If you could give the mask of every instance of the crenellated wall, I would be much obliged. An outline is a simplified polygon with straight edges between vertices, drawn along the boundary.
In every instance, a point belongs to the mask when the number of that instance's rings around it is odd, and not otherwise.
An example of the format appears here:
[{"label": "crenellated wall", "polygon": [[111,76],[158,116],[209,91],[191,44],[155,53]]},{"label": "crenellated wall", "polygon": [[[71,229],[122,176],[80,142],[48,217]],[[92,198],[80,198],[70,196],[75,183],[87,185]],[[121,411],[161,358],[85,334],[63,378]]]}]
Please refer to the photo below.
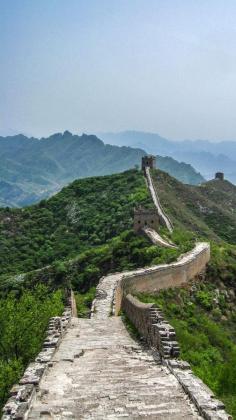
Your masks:
[{"label": "crenellated wall", "polygon": [[123,296],[122,303],[122,309],[139,332],[150,346],[157,349],[162,357],[165,359],[172,357],[178,357],[180,352],[179,346],[176,340],[176,336],[174,328],[169,323],[165,321],[162,312],[153,304],[146,304],[141,302],[130,294],[126,296]]},{"label": "crenellated wall", "polygon": [[146,304],[141,302],[129,293],[132,292],[145,291],[154,292],[163,288],[179,286],[186,283],[204,270],[206,265],[210,258],[210,245],[202,243],[197,245],[193,251],[185,255],[176,263],[157,267],[129,275],[123,276],[118,285],[115,303],[116,305],[116,312],[120,307],[122,309],[141,335],[152,349],[156,349],[162,358],[162,362],[177,379],[190,399],[196,406],[202,419],[211,420],[229,420],[233,418],[226,413],[224,404],[216,398],[211,390],[198,377],[194,375],[188,363],[178,359],[180,351],[174,328],[165,320],[161,311],[153,304]]}]

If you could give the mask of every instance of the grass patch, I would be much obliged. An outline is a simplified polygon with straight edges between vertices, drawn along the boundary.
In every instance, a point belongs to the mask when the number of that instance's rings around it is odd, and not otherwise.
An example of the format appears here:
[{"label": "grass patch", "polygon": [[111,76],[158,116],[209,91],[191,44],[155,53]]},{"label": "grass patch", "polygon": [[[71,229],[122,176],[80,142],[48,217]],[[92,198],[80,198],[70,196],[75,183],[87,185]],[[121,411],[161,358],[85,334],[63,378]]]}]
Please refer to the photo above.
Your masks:
[{"label": "grass patch", "polygon": [[77,314],[79,318],[89,318],[91,309],[91,306],[94,299],[95,299],[96,289],[95,287],[91,287],[86,293],[80,293],[76,292],[74,293],[76,304],[77,310]]},{"label": "grass patch", "polygon": [[129,319],[125,313],[126,312],[120,311],[119,315],[120,315],[125,326],[130,335],[134,340],[139,341],[141,338],[141,336],[139,332],[132,322]]}]

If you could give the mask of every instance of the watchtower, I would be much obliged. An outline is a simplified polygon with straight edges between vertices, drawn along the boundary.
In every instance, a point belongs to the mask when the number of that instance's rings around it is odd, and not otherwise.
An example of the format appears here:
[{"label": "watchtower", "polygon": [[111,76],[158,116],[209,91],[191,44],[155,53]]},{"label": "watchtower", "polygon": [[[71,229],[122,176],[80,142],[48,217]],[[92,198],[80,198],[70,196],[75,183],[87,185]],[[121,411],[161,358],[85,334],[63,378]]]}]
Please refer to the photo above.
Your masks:
[{"label": "watchtower", "polygon": [[152,155],[147,155],[142,157],[142,170],[144,171],[145,168],[148,167],[151,169],[154,169],[155,167],[156,161],[156,157]]},{"label": "watchtower", "polygon": [[139,207],[134,209],[134,229],[136,232],[142,229],[142,228],[149,227],[154,229],[157,230],[160,224],[159,217],[157,209],[145,209],[141,207]]},{"label": "watchtower", "polygon": [[218,172],[215,174],[215,178],[216,180],[220,180],[223,181],[224,179],[224,173],[222,172]]}]

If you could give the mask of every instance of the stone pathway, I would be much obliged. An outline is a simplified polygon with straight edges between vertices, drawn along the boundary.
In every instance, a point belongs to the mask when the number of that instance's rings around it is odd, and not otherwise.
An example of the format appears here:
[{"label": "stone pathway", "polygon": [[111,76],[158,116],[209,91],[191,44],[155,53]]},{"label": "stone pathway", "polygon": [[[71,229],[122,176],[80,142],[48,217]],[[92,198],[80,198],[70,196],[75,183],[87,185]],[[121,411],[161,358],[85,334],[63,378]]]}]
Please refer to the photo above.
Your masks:
[{"label": "stone pathway", "polygon": [[157,245],[162,247],[173,248],[173,249],[178,248],[172,243],[170,243],[162,238],[159,233],[158,233],[153,229],[149,227],[146,227],[142,229],[143,231],[146,235],[151,241],[154,245]]},{"label": "stone pathway", "polygon": [[99,285],[92,319],[73,318],[72,323],[53,358],[51,365],[42,380],[28,419],[150,419],[201,419],[176,379],[158,360],[158,355],[153,355],[151,351],[144,348],[130,337],[120,317],[110,316],[114,290],[115,286],[121,275],[115,274],[103,278]]}]

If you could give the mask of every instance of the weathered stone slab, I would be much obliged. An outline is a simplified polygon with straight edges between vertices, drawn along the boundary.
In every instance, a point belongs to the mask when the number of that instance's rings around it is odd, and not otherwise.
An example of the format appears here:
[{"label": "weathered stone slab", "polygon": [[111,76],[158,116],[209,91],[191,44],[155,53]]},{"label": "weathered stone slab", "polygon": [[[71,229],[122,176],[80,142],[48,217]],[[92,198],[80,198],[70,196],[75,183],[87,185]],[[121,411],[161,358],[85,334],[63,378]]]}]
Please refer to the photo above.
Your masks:
[{"label": "weathered stone slab", "polygon": [[202,382],[200,378],[196,377],[191,370],[190,366],[187,362],[176,360],[170,360],[166,362],[168,367],[178,380],[181,385],[185,391],[189,396],[205,419],[210,420],[214,420],[218,419],[227,420],[231,418],[225,411],[225,407],[223,403],[217,399],[215,397],[212,391]]},{"label": "weathered stone slab", "polygon": [[39,353],[35,360],[36,362],[41,363],[46,363],[50,362],[51,359],[55,351],[55,348],[47,347],[46,347]]},{"label": "weathered stone slab", "polygon": [[41,379],[46,367],[46,365],[41,363],[34,362],[30,364],[24,373],[24,374],[19,383],[20,384],[24,385],[25,384],[29,384],[38,385]]}]

